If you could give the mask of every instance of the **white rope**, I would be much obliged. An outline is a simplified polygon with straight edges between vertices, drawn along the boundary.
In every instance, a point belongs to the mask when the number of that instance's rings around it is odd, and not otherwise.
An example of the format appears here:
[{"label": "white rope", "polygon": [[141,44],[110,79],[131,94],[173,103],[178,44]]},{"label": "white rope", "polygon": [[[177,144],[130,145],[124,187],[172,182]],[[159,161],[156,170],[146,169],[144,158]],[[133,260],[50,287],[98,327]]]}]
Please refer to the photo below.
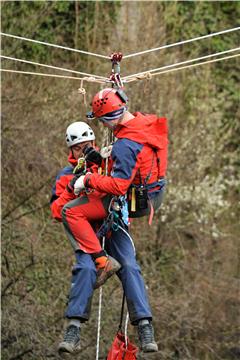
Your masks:
[{"label": "white rope", "polygon": [[151,73],[149,74],[153,75],[152,73],[160,70],[164,70],[170,68],[189,63],[194,62],[205,59],[215,56],[219,56],[224,54],[240,50],[240,46],[236,48],[232,49],[204,56],[193,59],[188,60],[177,63],[171,64],[172,65],[167,65],[162,67],[153,69],[146,71],[134,74],[123,77],[123,79],[121,80],[125,81],[130,78],[132,77],[136,77],[140,76]]},{"label": "white rope", "polygon": [[61,78],[65,79],[82,80],[90,82],[94,82],[102,84],[106,83],[105,82],[99,79],[95,79],[94,77],[84,78],[68,76],[63,75],[51,74],[42,73],[32,72],[22,71],[18,70],[4,69],[0,69],[0,71],[4,72],[15,73],[23,74],[28,75],[33,75],[49,77]]},{"label": "white rope", "polygon": [[[99,297],[99,301],[98,320],[98,325],[97,336],[96,355],[96,360],[100,359],[99,358],[99,349],[100,337],[101,319],[102,298],[102,287],[100,287]],[[102,146],[108,146],[109,144],[108,139],[109,129],[107,128],[103,128],[107,131],[104,134],[104,139],[102,140],[107,142],[105,143],[103,142]],[[105,174],[107,177],[108,173],[108,168],[109,158],[106,158],[105,167]],[[103,238],[102,245],[102,249],[104,249],[105,245],[105,235]]]},{"label": "white rope", "polygon": [[29,60],[19,59],[17,58],[0,55],[1,58],[14,61],[21,62],[25,63],[39,66],[53,69],[58,70],[64,71],[77,74],[86,76],[90,77],[94,77],[104,80],[102,79],[106,79],[103,77],[98,75],[94,75],[77,71],[64,68],[54,66],[40,63],[36,62],[28,61]]},{"label": "white rope", "polygon": [[129,318],[129,312],[127,311],[125,323],[124,335],[125,337],[126,349],[128,345],[127,336],[127,330]]},{"label": "white rope", "polygon": [[161,72],[154,74],[152,75],[158,75],[162,73],[167,73],[173,71],[179,70],[187,68],[191,68],[197,66],[207,64],[216,62],[229,59],[234,58],[240,56],[240,52],[239,54],[233,55],[228,56],[220,58],[221,59],[215,59],[203,62],[202,62],[195,64],[190,65],[181,67],[174,69]]},{"label": "white rope", "polygon": [[[163,74],[179,70],[193,67],[206,64],[238,57],[240,54],[235,54],[237,55],[233,55],[212,60],[198,63],[181,67],[178,67],[170,70],[162,71],[152,74],[148,73],[144,76],[140,77],[133,77],[133,76],[125,80],[122,81],[125,83],[129,83],[138,80],[149,79],[153,76],[160,75],[158,74]],[[108,80],[104,81],[99,80],[92,77],[87,78],[83,78],[67,76],[54,74],[39,73],[33,72],[28,72],[16,70],[6,69],[0,69],[3,72],[16,73],[28,75],[33,75],[49,77],[62,78],[66,79],[81,80],[98,83],[100,84],[104,84],[109,81]]]},{"label": "white rope", "polygon": [[[158,73],[151,74],[151,76],[154,76],[167,73],[184,69],[189,68],[195,67],[201,65],[203,65],[216,62],[233,58],[240,56],[240,52],[239,54],[227,56],[228,57],[223,57],[219,59],[215,59],[190,65],[180,67],[168,70],[158,72]],[[128,83],[131,82],[138,80],[141,80],[140,76],[139,78],[135,77],[136,78],[131,78],[124,82]],[[144,78],[145,77],[141,78],[144,79]]]},{"label": "white rope", "polygon": [[240,27],[235,27],[237,28],[233,28],[226,30],[221,31],[214,33],[212,33],[207,35],[201,36],[186,40],[181,41],[171,44],[165,45],[155,48],[139,52],[130,54],[123,56],[123,60],[124,59],[140,55],[163,49],[164,49],[188,43],[199,40],[204,39],[222,34],[223,34],[239,30],[240,28]]},{"label": "white rope", "polygon": [[99,358],[99,351],[100,337],[101,321],[101,317],[102,301],[102,287],[100,287],[99,296],[99,302],[98,315],[98,319],[97,336],[96,353],[96,360],[100,359]]},{"label": "white rope", "polygon": [[36,43],[53,47],[58,48],[75,52],[88,55],[94,56],[107,59],[111,59],[109,58],[111,57],[103,55],[94,53],[81,50],[75,49],[68,47],[58,45],[41,41],[31,39],[6,33],[0,32],[1,35],[14,38],[31,42]]},{"label": "white rope", "polygon": [[[102,291],[102,286],[100,287],[99,296],[99,300],[98,317],[97,335],[96,353],[96,360],[100,359],[99,358],[100,340],[101,321],[101,317],[102,301],[102,295],[103,289]],[[104,250],[105,244],[105,237],[104,235],[102,242],[102,247]]]}]

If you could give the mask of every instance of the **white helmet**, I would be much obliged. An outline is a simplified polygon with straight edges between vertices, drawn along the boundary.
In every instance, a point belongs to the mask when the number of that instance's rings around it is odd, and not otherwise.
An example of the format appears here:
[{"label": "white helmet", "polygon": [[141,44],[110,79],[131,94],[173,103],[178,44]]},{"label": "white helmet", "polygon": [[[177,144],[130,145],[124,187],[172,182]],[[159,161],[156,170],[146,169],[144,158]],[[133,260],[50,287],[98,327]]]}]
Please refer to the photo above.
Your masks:
[{"label": "white helmet", "polygon": [[74,145],[87,141],[91,141],[95,140],[95,136],[93,131],[91,127],[87,124],[84,122],[75,122],[68,126],[68,127],[66,131],[66,142],[68,147],[72,147]]}]

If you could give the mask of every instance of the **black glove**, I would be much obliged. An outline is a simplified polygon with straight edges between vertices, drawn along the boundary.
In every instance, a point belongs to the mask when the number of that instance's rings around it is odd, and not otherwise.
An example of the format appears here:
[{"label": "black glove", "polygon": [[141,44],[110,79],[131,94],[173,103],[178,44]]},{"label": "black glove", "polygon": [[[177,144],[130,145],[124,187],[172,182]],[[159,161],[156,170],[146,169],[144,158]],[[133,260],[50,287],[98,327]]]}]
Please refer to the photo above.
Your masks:
[{"label": "black glove", "polygon": [[73,193],[74,189],[74,185],[77,180],[82,174],[78,174],[74,176],[67,185],[66,188],[69,193]]},{"label": "black glove", "polygon": [[88,161],[94,163],[100,166],[102,162],[102,157],[99,152],[92,147],[90,146],[86,146],[85,148],[84,146],[83,153],[84,154],[86,161]]}]

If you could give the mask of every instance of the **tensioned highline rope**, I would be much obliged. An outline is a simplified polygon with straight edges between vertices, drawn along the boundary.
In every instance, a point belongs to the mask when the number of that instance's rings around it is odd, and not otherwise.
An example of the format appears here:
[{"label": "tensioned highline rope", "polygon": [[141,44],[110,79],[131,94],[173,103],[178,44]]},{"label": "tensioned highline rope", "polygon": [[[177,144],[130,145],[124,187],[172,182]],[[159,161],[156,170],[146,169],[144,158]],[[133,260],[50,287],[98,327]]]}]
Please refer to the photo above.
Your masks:
[{"label": "tensioned highline rope", "polygon": [[[231,55],[229,56],[211,60],[190,65],[179,67],[173,69],[157,72],[159,73],[152,73],[154,74],[149,73],[136,77],[136,76],[129,78],[125,81],[125,80],[122,81],[125,83],[129,83],[138,80],[143,80],[149,78],[150,80],[152,76],[154,76],[171,72],[183,69],[194,67],[201,65],[206,65],[204,64],[212,63],[233,58],[240,56],[240,54],[235,54],[237,55]],[[109,82],[108,78],[106,81],[102,81],[98,79],[91,78],[81,78],[68,76],[60,75],[47,74],[41,73],[27,72],[14,70],[6,69],[0,69],[0,71],[17,73],[35,75],[53,77],[70,79],[77,80],[81,80],[103,84]]]},{"label": "tensioned highline rope", "polygon": [[2,35],[8,37],[10,37],[22,40],[40,44],[53,47],[71,51],[83,54],[88,55],[94,56],[107,59],[111,59],[109,58],[111,57],[103,55],[85,51],[63,46],[45,42],[37,40],[35,40],[24,37],[14,35],[1,32],[0,33]]},{"label": "tensioned highline rope", "polygon": [[[220,58],[194,64],[180,67],[151,74],[152,73],[147,73],[143,75],[129,77],[129,78],[125,80],[123,79],[124,84],[125,83],[129,83],[138,80],[143,80],[149,78],[149,79],[153,76],[154,76],[171,72],[179,70],[193,67],[210,63],[212,63],[233,58],[240,56],[240,54],[235,54],[237,55],[232,55],[225,57]],[[16,70],[4,69],[0,69],[0,71],[6,72],[10,72],[24,74],[43,76],[71,79],[76,80],[81,80],[103,84],[109,82],[109,78],[104,81],[103,81],[99,79],[95,79],[91,77],[87,78],[83,78],[75,77],[60,75],[39,73],[20,71]]]},{"label": "tensioned highline rope", "polygon": [[109,80],[104,81],[99,79],[95,79],[94,77],[84,77],[84,78],[68,76],[64,75],[52,74],[43,73],[31,72],[17,70],[5,69],[0,69],[0,71],[4,72],[15,73],[23,74],[28,75],[35,75],[40,76],[51,77],[67,79],[78,80],[82,80],[90,82],[101,83],[99,84],[104,84],[107,82],[109,82]]},{"label": "tensioned highline rope", "polygon": [[[122,58],[124,59],[148,53],[155,51],[180,45],[200,40],[219,35],[229,33],[231,32],[240,30],[240,27],[235,27],[237,28],[233,28],[201,36],[185,40],[170,44],[165,45],[155,48],[139,52],[126,55]],[[107,59],[110,59],[110,56],[107,56],[90,52],[85,51],[63,46],[45,42],[37,40],[30,39],[28,38],[0,32],[1,35],[31,42],[62,49],[80,53]]]},{"label": "tensioned highline rope", "polygon": [[28,61],[29,60],[20,59],[12,57],[1,55],[0,56],[1,58],[14,61],[21,62],[33,65],[49,68],[64,71],[74,73],[85,76],[98,78],[103,80],[106,79],[102,76],[90,74],[73,70],[68,69],[54,66],[40,63],[36,62]]},{"label": "tensioned highline rope", "polygon": [[150,75],[149,77],[150,79],[153,75],[154,76],[167,73],[176,71],[188,68],[197,67],[195,66],[203,65],[216,62],[233,58],[240,56],[240,52],[239,54],[233,55],[217,59],[210,60],[203,62],[202,62],[195,64],[188,65],[180,67],[167,70],[158,72],[159,73],[152,73],[154,74],[149,73],[142,76],[130,78],[123,82],[126,83],[132,82],[138,80],[142,80],[148,77],[148,75]]},{"label": "tensioned highline rope", "polygon": [[240,30],[240,27],[235,27],[237,28],[233,28],[226,30],[220,31],[218,32],[205,35],[196,37],[191,39],[185,40],[170,44],[165,45],[155,48],[127,55],[123,56],[123,60],[128,58],[144,54],[172,47],[192,42],[199,40],[204,39],[215,36]]},{"label": "tensioned highline rope", "polygon": [[153,69],[146,71],[134,74],[123,77],[124,82],[125,81],[130,78],[132,77],[136,77],[151,73],[153,76],[153,72],[155,72],[161,70],[167,69],[172,67],[176,67],[176,66],[185,64],[209,58],[214,56],[218,56],[232,52],[240,50],[240,46],[236,48],[232,49],[204,56],[193,59],[188,60],[181,62],[168,65],[158,68]]}]

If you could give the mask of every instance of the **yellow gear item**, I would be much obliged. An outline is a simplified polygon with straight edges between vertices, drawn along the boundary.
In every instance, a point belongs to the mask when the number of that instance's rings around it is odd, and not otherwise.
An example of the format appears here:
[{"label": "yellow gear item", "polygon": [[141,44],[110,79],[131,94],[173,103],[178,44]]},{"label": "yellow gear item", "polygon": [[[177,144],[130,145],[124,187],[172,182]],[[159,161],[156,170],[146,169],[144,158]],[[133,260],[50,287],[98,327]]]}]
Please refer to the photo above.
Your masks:
[{"label": "yellow gear item", "polygon": [[131,211],[134,212],[136,211],[136,191],[135,187],[132,187],[131,198]]},{"label": "yellow gear item", "polygon": [[73,172],[74,174],[78,173],[79,170],[83,168],[85,171],[86,169],[86,162],[84,157],[78,159],[78,163],[74,169]]}]

